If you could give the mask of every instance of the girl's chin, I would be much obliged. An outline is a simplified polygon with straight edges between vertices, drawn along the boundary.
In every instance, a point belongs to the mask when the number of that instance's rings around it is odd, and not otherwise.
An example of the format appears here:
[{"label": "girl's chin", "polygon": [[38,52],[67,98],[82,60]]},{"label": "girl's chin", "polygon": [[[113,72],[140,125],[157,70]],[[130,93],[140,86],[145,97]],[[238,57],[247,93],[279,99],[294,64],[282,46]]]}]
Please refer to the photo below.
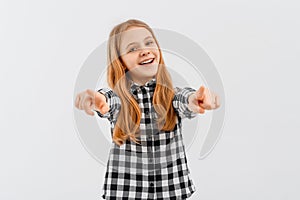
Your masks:
[{"label": "girl's chin", "polygon": [[149,68],[150,67],[154,67],[152,66],[156,64],[150,64],[152,65],[148,64],[146,65],[138,65],[138,67]]},{"label": "girl's chin", "polygon": [[150,74],[153,75],[157,73],[158,69],[158,64],[153,64],[149,66],[141,65],[140,65],[134,68],[129,71],[130,74],[139,76],[140,75],[146,75],[146,76]]}]

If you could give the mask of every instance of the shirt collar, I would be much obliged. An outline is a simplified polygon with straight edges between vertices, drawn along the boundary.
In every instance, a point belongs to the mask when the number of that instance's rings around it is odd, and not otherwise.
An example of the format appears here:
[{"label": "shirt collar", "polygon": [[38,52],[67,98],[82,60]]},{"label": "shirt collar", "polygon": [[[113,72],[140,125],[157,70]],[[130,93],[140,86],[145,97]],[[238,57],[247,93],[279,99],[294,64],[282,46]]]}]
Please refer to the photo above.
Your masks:
[{"label": "shirt collar", "polygon": [[156,87],[156,78],[152,78],[151,80],[147,81],[144,85],[140,85],[137,83],[136,83],[130,79],[129,80],[130,84],[130,88],[132,92],[134,92],[139,88],[147,87],[153,89]]}]

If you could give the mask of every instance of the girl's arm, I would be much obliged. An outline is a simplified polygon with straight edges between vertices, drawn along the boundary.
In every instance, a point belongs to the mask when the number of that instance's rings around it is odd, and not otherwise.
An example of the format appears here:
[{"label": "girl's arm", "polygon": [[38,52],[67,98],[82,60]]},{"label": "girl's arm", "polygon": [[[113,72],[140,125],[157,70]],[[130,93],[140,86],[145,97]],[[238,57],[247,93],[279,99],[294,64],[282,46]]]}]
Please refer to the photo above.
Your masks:
[{"label": "girl's arm", "polygon": [[188,119],[194,118],[197,114],[201,114],[205,113],[205,110],[209,110],[219,108],[220,104],[219,96],[210,91],[206,88],[202,86],[196,91],[195,89],[189,87],[179,88],[177,87],[174,89],[175,93],[173,100],[173,106],[175,110],[181,118],[190,118]]},{"label": "girl's arm", "polygon": [[108,112],[107,112],[103,114],[102,113],[95,110],[100,117],[102,118],[106,118],[110,121],[114,121],[116,120],[121,107],[121,101],[119,97],[109,88],[102,88],[97,91],[97,92],[105,96],[106,100],[107,103],[109,108]]},{"label": "girl's arm", "polygon": [[174,87],[175,94],[172,103],[176,113],[182,118],[186,118],[190,119],[195,117],[197,114],[193,112],[188,108],[189,100],[190,95],[191,95],[196,92],[196,90],[192,88],[188,87],[180,88],[176,87],[175,89]]},{"label": "girl's arm", "polygon": [[75,107],[79,109],[80,110],[84,110],[88,115],[92,115],[93,117],[94,113],[93,110],[95,110],[104,114],[109,111],[109,106],[107,105],[105,96],[92,90],[88,89],[78,94],[77,95],[75,101]]}]

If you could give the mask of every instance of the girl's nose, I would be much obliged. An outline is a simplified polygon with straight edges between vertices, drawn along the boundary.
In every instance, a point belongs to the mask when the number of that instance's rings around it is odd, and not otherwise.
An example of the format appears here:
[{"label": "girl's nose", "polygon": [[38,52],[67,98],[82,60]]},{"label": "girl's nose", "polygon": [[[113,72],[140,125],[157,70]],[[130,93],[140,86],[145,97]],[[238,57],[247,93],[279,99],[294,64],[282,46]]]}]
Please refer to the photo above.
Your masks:
[{"label": "girl's nose", "polygon": [[142,52],[141,50],[140,56],[145,56],[149,54],[150,54],[150,50],[148,49],[142,49]]}]

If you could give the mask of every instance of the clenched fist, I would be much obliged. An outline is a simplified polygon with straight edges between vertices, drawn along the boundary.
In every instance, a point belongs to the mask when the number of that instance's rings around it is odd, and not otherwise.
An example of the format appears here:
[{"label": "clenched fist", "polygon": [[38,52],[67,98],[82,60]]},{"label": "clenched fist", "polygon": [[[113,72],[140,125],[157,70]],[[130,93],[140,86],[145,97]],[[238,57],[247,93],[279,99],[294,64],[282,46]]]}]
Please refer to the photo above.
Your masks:
[{"label": "clenched fist", "polygon": [[75,107],[79,109],[80,110],[84,110],[88,115],[92,115],[93,117],[94,113],[93,110],[99,111],[102,114],[104,114],[108,112],[109,110],[109,106],[106,101],[106,97],[102,94],[98,92],[88,89],[78,94],[77,94],[75,102]]},{"label": "clenched fist", "polygon": [[201,114],[205,113],[205,110],[209,110],[216,109],[219,107],[220,107],[220,100],[219,96],[209,90],[203,86],[201,86],[196,92],[189,96],[189,103],[188,108],[192,111],[196,113],[201,113]]}]

